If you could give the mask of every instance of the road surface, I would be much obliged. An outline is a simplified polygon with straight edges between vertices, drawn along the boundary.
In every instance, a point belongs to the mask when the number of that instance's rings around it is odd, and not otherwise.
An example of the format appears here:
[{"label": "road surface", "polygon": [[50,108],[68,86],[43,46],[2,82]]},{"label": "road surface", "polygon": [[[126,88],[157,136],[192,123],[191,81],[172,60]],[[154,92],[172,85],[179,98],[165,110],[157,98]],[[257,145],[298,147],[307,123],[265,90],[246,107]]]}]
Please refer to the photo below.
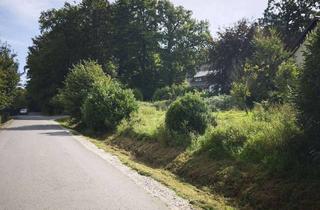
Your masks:
[{"label": "road surface", "polygon": [[66,131],[52,121],[52,118],[40,116],[24,116],[14,120],[9,126],[0,130],[0,209],[28,209],[32,210],[39,209],[56,209],[60,210],[83,209],[97,210],[102,209],[108,209],[113,210],[117,209],[144,210],[168,209],[167,205],[157,198],[147,192],[119,170],[83,146]]}]

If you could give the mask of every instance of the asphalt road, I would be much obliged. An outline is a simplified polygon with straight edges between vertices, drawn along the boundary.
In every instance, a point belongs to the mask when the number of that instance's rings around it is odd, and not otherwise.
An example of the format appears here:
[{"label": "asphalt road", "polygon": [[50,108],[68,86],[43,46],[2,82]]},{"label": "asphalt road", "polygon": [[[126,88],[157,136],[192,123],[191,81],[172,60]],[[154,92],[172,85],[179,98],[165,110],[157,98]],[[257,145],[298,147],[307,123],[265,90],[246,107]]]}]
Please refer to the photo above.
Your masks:
[{"label": "asphalt road", "polygon": [[116,209],[145,210],[168,209],[165,203],[152,196],[141,187],[134,182],[127,176],[107,162],[92,152],[88,150],[75,139],[68,134],[68,132],[57,125],[52,120],[52,118],[40,116],[25,116],[15,120],[7,127],[0,130],[0,209],[28,209],[32,210],[41,209],[57,209],[61,210],[65,209],[69,210],[74,209],[88,209],[92,210],[105,209],[115,210]]}]

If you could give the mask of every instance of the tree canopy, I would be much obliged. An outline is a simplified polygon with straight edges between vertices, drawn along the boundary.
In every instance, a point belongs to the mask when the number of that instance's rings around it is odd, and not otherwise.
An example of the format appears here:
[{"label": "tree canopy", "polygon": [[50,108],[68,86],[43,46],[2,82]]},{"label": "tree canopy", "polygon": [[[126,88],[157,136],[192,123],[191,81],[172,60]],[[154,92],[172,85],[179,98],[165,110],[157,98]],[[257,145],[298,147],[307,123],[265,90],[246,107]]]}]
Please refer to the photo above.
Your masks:
[{"label": "tree canopy", "polygon": [[215,83],[215,92],[220,93],[229,94],[232,82],[240,78],[242,74],[245,61],[253,52],[253,48],[252,41],[255,31],[256,26],[244,19],[238,22],[234,25],[225,29],[222,31],[218,32],[218,38],[213,42],[211,47],[209,60],[210,60],[211,67],[215,72],[211,80],[214,85]]},{"label": "tree canopy", "polygon": [[268,0],[268,6],[265,11],[262,20],[263,25],[267,27],[271,27],[276,28],[278,32],[280,32],[284,42],[288,46],[294,45],[297,39],[303,31],[310,23],[320,11],[320,4],[318,0]]},{"label": "tree canopy", "polygon": [[278,34],[274,29],[266,32],[257,29],[253,41],[254,52],[247,60],[244,66],[244,74],[239,80],[233,83],[232,92],[236,96],[244,98],[247,104],[251,105],[255,102],[269,101],[274,102],[281,102],[287,99],[289,93],[291,92],[286,88],[293,88],[298,74],[298,70],[293,61],[289,58],[289,54],[285,49],[283,44]]},{"label": "tree canopy", "polygon": [[8,45],[0,42],[0,111],[10,106],[12,102],[14,94],[14,92],[18,84],[19,80],[18,68],[18,64],[15,58],[16,56]]},{"label": "tree canopy", "polygon": [[208,22],[193,20],[191,11],[186,10],[182,7],[176,7],[167,0],[119,0],[111,4],[104,0],[83,0],[80,4],[73,5],[66,3],[63,8],[49,10],[42,13],[39,21],[41,31],[41,35],[33,39],[33,46],[30,47],[27,61],[29,82],[28,89],[33,101],[37,104],[40,109],[50,108],[49,103],[51,98],[56,94],[69,70],[72,65],[84,60],[90,59],[95,61],[103,67],[104,72],[118,79],[130,87],[140,89],[146,99],[151,98],[153,93],[157,88],[176,83],[181,83],[186,79],[186,75],[195,71],[196,67],[203,63],[211,38],[208,28]]}]

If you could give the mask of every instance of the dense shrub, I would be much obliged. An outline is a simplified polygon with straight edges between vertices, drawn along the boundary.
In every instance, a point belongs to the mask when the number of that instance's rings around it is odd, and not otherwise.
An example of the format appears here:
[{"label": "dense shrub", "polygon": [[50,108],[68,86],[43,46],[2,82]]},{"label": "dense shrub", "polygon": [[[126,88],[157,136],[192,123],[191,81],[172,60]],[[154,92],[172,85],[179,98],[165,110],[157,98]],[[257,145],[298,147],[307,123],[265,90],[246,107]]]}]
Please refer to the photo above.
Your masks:
[{"label": "dense shrub", "polygon": [[203,134],[208,126],[209,117],[208,109],[202,98],[198,95],[189,93],[173,102],[169,108],[166,114],[165,124],[167,129],[171,131],[181,133],[181,134],[196,133]]},{"label": "dense shrub", "polygon": [[234,97],[229,95],[218,95],[220,96],[215,96],[209,97],[204,99],[209,109],[214,112],[219,111],[226,111],[235,108],[242,108],[243,106],[243,104],[238,100]]},{"label": "dense shrub", "polygon": [[95,82],[90,92],[81,109],[82,117],[83,122],[85,123],[87,127],[95,131],[101,131],[113,129],[125,118],[128,118],[131,113],[137,109],[137,104],[133,94],[131,90],[123,89],[120,84],[116,82],[109,78]]},{"label": "dense shrub", "polygon": [[64,87],[61,91],[61,99],[65,109],[72,117],[77,119],[81,119],[81,112],[80,108],[87,96],[94,83],[95,82],[100,79],[105,78],[105,75],[100,65],[93,61],[84,61],[72,67],[71,72],[67,76],[64,83]]},{"label": "dense shrub", "polygon": [[305,52],[305,61],[299,81],[299,88],[297,100],[298,107],[301,113],[300,118],[301,122],[306,134],[308,135],[308,139],[316,140],[313,145],[318,147],[317,150],[320,151],[320,99],[319,95],[320,85],[320,60],[319,62],[320,54],[320,27],[316,27],[318,28],[312,33],[311,33],[307,44],[307,48]]},{"label": "dense shrub", "polygon": [[166,100],[175,100],[177,97],[182,96],[187,93],[192,91],[192,89],[187,83],[184,83],[180,84],[175,84],[171,86],[167,86],[156,90],[153,96],[153,100],[155,101]]}]

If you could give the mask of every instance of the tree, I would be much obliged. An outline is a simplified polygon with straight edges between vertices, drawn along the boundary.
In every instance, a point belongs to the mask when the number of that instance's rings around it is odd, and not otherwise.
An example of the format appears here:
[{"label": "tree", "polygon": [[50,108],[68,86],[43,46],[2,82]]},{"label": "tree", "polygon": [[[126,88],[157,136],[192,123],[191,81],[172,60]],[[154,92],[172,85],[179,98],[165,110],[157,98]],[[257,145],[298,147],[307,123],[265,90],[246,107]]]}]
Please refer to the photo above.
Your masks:
[{"label": "tree", "polygon": [[152,0],[117,0],[113,6],[114,43],[115,45],[115,56],[118,62],[119,69],[118,70],[118,77],[123,83],[127,84],[132,88],[137,88],[141,90],[145,98],[150,98],[157,85],[157,63],[159,59],[157,52],[158,45],[157,32],[156,1]]},{"label": "tree", "polygon": [[71,71],[68,74],[64,82],[64,86],[62,90],[61,88],[60,96],[65,109],[74,119],[81,120],[81,112],[80,107],[84,102],[94,83],[106,77],[100,65],[93,61],[83,61],[73,67]]},{"label": "tree", "polygon": [[114,40],[115,46],[115,56],[119,62],[119,70],[118,75],[121,81],[134,88],[139,88],[144,94],[146,99],[150,99],[154,92],[157,88],[178,83],[182,83],[186,78],[187,73],[194,73],[197,66],[204,62],[207,58],[206,53],[211,38],[207,22],[200,22],[193,19],[191,11],[187,11],[182,7],[176,7],[167,0],[154,1],[156,0],[135,0],[131,1],[125,0],[119,0],[113,5],[114,16],[115,36]]},{"label": "tree", "polygon": [[295,44],[300,35],[304,30],[311,22],[320,11],[320,4],[318,0],[268,0],[268,6],[264,13],[264,17],[261,21],[263,25],[267,27],[271,27],[275,28],[280,32],[284,42],[285,42],[286,46],[291,46]]},{"label": "tree", "polygon": [[299,86],[297,98],[297,102],[298,108],[300,112],[300,119],[302,126],[310,140],[315,140],[319,146],[320,138],[320,109],[319,111],[320,103],[320,97],[319,93],[320,87],[320,65],[319,61],[320,55],[320,27],[317,27],[315,31],[311,33],[308,39],[306,46],[305,57],[305,62],[301,74],[299,78]]},{"label": "tree", "polygon": [[160,0],[157,7],[159,23],[160,45],[159,54],[161,58],[160,79],[161,77],[160,86],[170,86],[176,83],[183,83],[187,74],[194,75],[198,67],[208,61],[208,55],[209,45],[213,42],[208,27],[208,22],[202,21],[198,21],[192,18],[192,12],[180,6],[176,8],[169,0]]},{"label": "tree", "polygon": [[112,50],[111,43],[111,13],[109,3],[104,0],[83,0],[80,4],[76,5],[65,3],[64,7],[58,10],[54,9],[43,12],[39,20],[40,25],[41,35],[33,39],[33,46],[29,47],[29,52],[27,60],[28,74],[29,81],[27,87],[31,99],[31,103],[43,111],[50,112],[53,108],[50,102],[52,98],[57,94],[59,88],[63,86],[64,79],[72,65],[77,63],[83,59],[89,59],[96,60],[99,64],[103,66],[104,70],[108,71],[110,66]]},{"label": "tree", "polygon": [[285,50],[282,42],[275,30],[271,30],[266,34],[259,30],[258,30],[253,40],[254,50],[253,54],[246,62],[244,68],[244,74],[241,79],[234,83],[233,84],[232,93],[243,98],[248,105],[252,105],[253,102],[269,101],[278,102],[282,102],[286,99],[289,92],[286,88],[293,88],[298,71],[293,61],[289,59],[289,53]]},{"label": "tree", "polygon": [[58,89],[62,87],[64,79],[72,66],[82,60],[93,60],[102,66],[104,72],[115,77],[132,89],[137,88],[143,93],[145,99],[150,99],[157,88],[176,83],[182,83],[186,78],[187,73],[193,72],[199,64],[206,59],[207,43],[211,40],[207,23],[194,20],[191,16],[191,12],[179,7],[174,7],[168,0],[118,0],[112,4],[104,0],[84,0],[80,3],[72,5],[67,3],[60,9],[53,9],[42,13],[39,20],[41,32],[40,36],[33,39],[33,46],[30,47],[27,62],[29,81],[27,87],[29,96],[32,105],[44,111],[50,112],[53,108],[52,98],[58,93]]},{"label": "tree", "polygon": [[242,77],[244,64],[247,58],[252,55],[253,50],[252,41],[255,31],[256,26],[243,19],[236,23],[234,26],[227,28],[223,31],[218,32],[218,39],[213,42],[210,52],[210,57],[209,57],[211,68],[215,73],[211,79],[212,83],[215,84],[215,91],[218,93],[229,94],[232,83]]},{"label": "tree", "polygon": [[9,107],[12,103],[13,98],[15,90],[18,84],[19,80],[18,68],[18,64],[15,58],[16,56],[12,51],[8,45],[0,42],[0,114],[3,109],[4,109]]}]

